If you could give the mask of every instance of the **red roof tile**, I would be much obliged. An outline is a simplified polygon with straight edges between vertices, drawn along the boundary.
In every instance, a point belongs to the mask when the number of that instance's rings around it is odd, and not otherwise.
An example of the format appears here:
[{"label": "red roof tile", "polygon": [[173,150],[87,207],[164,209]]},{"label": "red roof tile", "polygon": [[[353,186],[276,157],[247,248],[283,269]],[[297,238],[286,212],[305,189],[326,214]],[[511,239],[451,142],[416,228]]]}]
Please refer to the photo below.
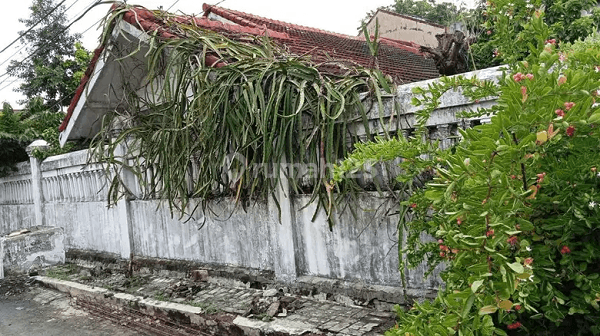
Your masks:
[{"label": "red roof tile", "polygon": [[[220,7],[203,4],[204,16],[200,17],[185,16],[171,17],[175,22],[195,25],[201,28],[221,33],[232,39],[241,39],[245,35],[268,36],[284,46],[297,55],[309,54],[316,61],[321,62],[333,60],[338,62],[346,61],[370,68],[374,62],[364,38],[350,36],[278,21]],[[386,38],[382,38],[379,45],[378,66],[383,73],[389,75],[398,83],[411,82],[439,77],[439,73],[433,60],[425,58],[419,50],[419,46],[413,43]],[[135,6],[123,15],[123,20],[146,32],[157,32],[162,38],[179,38],[178,32],[172,30],[167,22],[145,8]],[[95,52],[94,56],[67,111],[67,115],[60,126],[58,131],[64,131],[91,75],[104,46],[100,46]],[[205,60],[208,66],[221,67],[227,64],[210,55]],[[207,18],[210,12],[234,23],[225,23]],[[112,8],[118,8],[116,4]]]},{"label": "red roof tile", "polygon": [[[354,62],[367,67],[372,65],[372,58],[364,38],[355,37],[265,18],[242,12],[204,4],[203,8],[205,17],[212,13],[240,25],[248,27],[262,27],[271,31],[287,34],[290,39],[278,41],[286,46],[293,52],[299,54],[311,54],[316,60],[321,61],[331,58],[337,60],[344,60]],[[439,77],[439,73],[433,61],[425,58],[419,50],[420,46],[414,43],[384,38],[380,40],[378,62],[380,70],[389,75],[397,82],[411,82]]]}]

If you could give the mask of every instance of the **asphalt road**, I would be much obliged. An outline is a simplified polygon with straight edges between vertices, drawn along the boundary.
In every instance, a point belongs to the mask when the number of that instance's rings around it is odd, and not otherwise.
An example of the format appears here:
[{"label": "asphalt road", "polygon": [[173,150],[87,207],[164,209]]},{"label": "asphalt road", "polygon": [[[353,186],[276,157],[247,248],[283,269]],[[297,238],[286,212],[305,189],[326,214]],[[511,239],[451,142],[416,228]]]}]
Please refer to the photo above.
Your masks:
[{"label": "asphalt road", "polygon": [[8,278],[0,280],[0,336],[85,336],[89,335],[108,336],[122,336],[145,335],[140,333],[99,317],[90,314],[71,305],[71,299],[65,294],[28,284],[26,278]]}]

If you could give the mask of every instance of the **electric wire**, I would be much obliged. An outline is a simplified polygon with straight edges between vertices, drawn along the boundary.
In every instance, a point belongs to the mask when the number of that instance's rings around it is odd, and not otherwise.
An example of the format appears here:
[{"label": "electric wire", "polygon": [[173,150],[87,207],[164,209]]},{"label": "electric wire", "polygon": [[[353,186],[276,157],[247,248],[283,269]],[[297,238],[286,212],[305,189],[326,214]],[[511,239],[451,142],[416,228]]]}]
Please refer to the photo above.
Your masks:
[{"label": "electric wire", "polygon": [[[82,34],[86,33],[88,31],[95,26],[101,22],[103,18],[101,18],[86,29]],[[0,92],[2,91],[13,84],[20,79],[18,78],[16,78],[16,79],[6,85],[1,88],[0,87]],[[0,85],[5,82],[3,80],[0,84]],[[64,98],[63,99],[64,101]]]},{"label": "electric wire", "polygon": [[[4,52],[6,50],[11,46],[18,41],[32,30],[50,15],[64,3],[66,2],[66,0],[62,0],[59,4],[52,9],[32,26],[24,32],[22,33],[14,40],[8,45],[1,50],[0,49],[0,53]],[[77,2],[78,0],[74,1]]]},{"label": "electric wire", "polygon": [[[54,38],[56,38],[61,34],[68,30],[72,25],[82,19],[91,9],[100,4],[104,2],[101,0],[96,0],[93,4],[83,11],[83,14],[80,15],[76,18],[70,23],[62,30],[56,34],[55,33]],[[41,48],[42,47],[39,47],[22,60],[18,62],[17,63],[21,64],[34,56]],[[8,71],[5,71],[0,77],[1,78],[7,75],[8,75]],[[6,80],[6,79],[1,82],[0,81],[0,85],[7,81]],[[74,1],[77,2],[78,0]],[[4,64],[5,62],[1,63]]]}]

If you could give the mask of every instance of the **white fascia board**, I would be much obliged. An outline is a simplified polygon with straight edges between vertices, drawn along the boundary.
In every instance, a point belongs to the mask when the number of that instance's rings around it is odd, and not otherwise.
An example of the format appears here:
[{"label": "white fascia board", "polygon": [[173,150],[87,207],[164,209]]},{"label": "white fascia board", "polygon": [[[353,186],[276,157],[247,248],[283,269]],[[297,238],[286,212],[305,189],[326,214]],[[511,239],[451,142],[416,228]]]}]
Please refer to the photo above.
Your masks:
[{"label": "white fascia board", "polygon": [[[107,45],[100,55],[94,68],[94,71],[76,105],[65,130],[59,134],[59,143],[62,148],[70,138],[77,121],[80,117],[83,110],[86,107],[87,99],[101,75],[106,66],[106,61],[108,58],[110,51],[110,43],[107,43]],[[119,20],[111,35],[110,41],[116,41],[121,36],[130,42],[130,37],[137,39],[141,43],[150,43],[151,38],[144,32],[123,20]]]}]

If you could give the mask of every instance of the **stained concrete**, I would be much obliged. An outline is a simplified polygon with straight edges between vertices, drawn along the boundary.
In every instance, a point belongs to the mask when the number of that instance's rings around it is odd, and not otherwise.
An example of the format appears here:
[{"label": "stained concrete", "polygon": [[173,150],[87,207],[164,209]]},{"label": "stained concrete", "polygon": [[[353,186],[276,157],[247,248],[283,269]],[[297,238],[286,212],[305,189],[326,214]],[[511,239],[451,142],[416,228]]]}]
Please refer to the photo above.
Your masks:
[{"label": "stained concrete", "polygon": [[38,227],[32,227],[29,232],[11,236],[10,234],[1,238],[3,247],[1,252],[4,271],[7,273],[24,273],[36,268],[40,268],[63,263],[65,262],[64,232],[62,228]]}]

